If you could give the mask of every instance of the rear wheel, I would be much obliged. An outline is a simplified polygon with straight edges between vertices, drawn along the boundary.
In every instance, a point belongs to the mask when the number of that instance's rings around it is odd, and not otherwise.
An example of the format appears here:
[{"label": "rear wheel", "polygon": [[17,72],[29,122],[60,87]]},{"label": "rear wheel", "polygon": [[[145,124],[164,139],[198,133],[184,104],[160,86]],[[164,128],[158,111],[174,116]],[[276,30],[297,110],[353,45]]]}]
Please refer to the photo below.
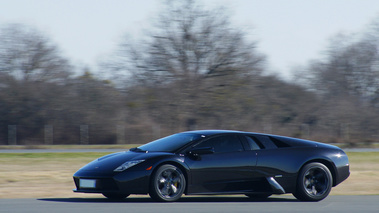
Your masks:
[{"label": "rear wheel", "polygon": [[333,179],[331,174],[328,168],[324,165],[320,163],[310,163],[304,166],[300,172],[298,178],[296,192],[292,194],[298,199],[302,201],[319,201],[327,197],[331,191]]},{"label": "rear wheel", "polygon": [[111,193],[101,193],[107,198],[113,200],[120,200],[124,199],[130,195],[131,194],[127,194]]},{"label": "rear wheel", "polygon": [[181,197],[184,192],[186,185],[186,180],[182,171],[178,167],[168,164],[160,166],[154,174],[151,180],[150,195],[154,200],[172,202],[177,200]]}]

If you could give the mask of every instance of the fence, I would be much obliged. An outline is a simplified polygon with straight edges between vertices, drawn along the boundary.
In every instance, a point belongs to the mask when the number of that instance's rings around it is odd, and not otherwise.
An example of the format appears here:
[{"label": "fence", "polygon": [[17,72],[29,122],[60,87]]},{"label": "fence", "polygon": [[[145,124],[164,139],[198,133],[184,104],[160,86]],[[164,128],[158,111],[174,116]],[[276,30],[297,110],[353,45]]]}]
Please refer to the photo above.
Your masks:
[{"label": "fence", "polygon": [[161,137],[159,128],[155,127],[150,129],[148,128],[127,128],[121,125],[108,126],[106,125],[78,125],[56,126],[51,125],[35,126],[14,125],[0,126],[0,145],[42,145],[65,144],[78,144],[82,145],[93,144],[139,144],[148,142],[157,138]]},{"label": "fence", "polygon": [[[80,124],[76,125],[42,125],[38,126],[12,125],[0,125],[0,145],[42,145],[65,144],[78,144],[82,145],[91,144],[142,144],[173,133],[177,132],[182,130],[161,129],[159,125],[151,125],[153,124],[135,126],[128,124],[127,126],[121,125],[111,125]],[[346,124],[335,125],[335,129],[328,126],[312,126],[305,124],[301,125],[288,126],[285,128],[281,129],[276,126],[267,125],[262,129],[258,128],[244,131],[251,131],[283,135],[319,141],[329,143],[357,143],[361,142],[370,143],[378,141],[379,135],[375,134],[370,134],[355,130],[354,126]]]}]

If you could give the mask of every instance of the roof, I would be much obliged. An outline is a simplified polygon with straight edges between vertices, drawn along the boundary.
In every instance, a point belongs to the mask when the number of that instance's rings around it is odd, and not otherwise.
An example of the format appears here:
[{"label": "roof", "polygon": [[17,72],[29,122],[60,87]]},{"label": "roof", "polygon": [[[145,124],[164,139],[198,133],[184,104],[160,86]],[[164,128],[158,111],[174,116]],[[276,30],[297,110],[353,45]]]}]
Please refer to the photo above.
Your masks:
[{"label": "roof", "polygon": [[232,130],[197,130],[193,131],[188,131],[183,133],[188,133],[199,134],[207,136],[216,134],[231,133],[245,133],[247,132]]}]

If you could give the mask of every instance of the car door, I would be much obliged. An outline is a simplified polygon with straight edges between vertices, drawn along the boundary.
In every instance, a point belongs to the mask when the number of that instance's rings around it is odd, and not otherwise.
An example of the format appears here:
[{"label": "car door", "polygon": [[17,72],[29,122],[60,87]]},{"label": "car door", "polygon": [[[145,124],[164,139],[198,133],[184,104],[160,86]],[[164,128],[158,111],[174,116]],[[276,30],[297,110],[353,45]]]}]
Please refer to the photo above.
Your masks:
[{"label": "car door", "polygon": [[188,189],[188,193],[215,193],[226,192],[249,191],[251,187],[251,180],[253,173],[252,171],[256,164],[256,153],[252,150],[245,148],[239,135],[221,135],[208,139],[193,147],[193,150],[205,149],[210,147],[214,149],[214,153],[209,154],[201,154],[196,157],[187,154],[185,161],[190,169],[190,176],[191,176]]},{"label": "car door", "polygon": [[305,152],[296,152],[287,144],[272,137],[261,135],[253,135],[252,138],[259,143],[262,148],[263,149],[257,150],[257,163],[254,176],[257,178],[273,178],[281,186],[285,189],[288,188],[294,188],[296,183],[297,173],[303,162],[298,160],[299,159],[299,153],[301,153],[300,155],[309,155]]}]

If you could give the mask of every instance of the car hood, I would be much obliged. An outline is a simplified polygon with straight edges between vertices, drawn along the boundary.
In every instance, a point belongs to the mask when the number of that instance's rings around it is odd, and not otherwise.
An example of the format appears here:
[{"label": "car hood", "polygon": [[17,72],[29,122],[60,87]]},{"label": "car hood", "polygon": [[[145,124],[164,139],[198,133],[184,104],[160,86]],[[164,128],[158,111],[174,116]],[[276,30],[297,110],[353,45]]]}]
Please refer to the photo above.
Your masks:
[{"label": "car hood", "polygon": [[167,155],[174,155],[171,153],[161,153],[154,152],[148,153],[144,152],[140,152],[124,151],[103,156],[89,163],[80,169],[82,171],[90,171],[97,172],[112,171],[118,167],[122,164],[128,161],[137,160],[147,160],[154,157],[158,156]]}]

